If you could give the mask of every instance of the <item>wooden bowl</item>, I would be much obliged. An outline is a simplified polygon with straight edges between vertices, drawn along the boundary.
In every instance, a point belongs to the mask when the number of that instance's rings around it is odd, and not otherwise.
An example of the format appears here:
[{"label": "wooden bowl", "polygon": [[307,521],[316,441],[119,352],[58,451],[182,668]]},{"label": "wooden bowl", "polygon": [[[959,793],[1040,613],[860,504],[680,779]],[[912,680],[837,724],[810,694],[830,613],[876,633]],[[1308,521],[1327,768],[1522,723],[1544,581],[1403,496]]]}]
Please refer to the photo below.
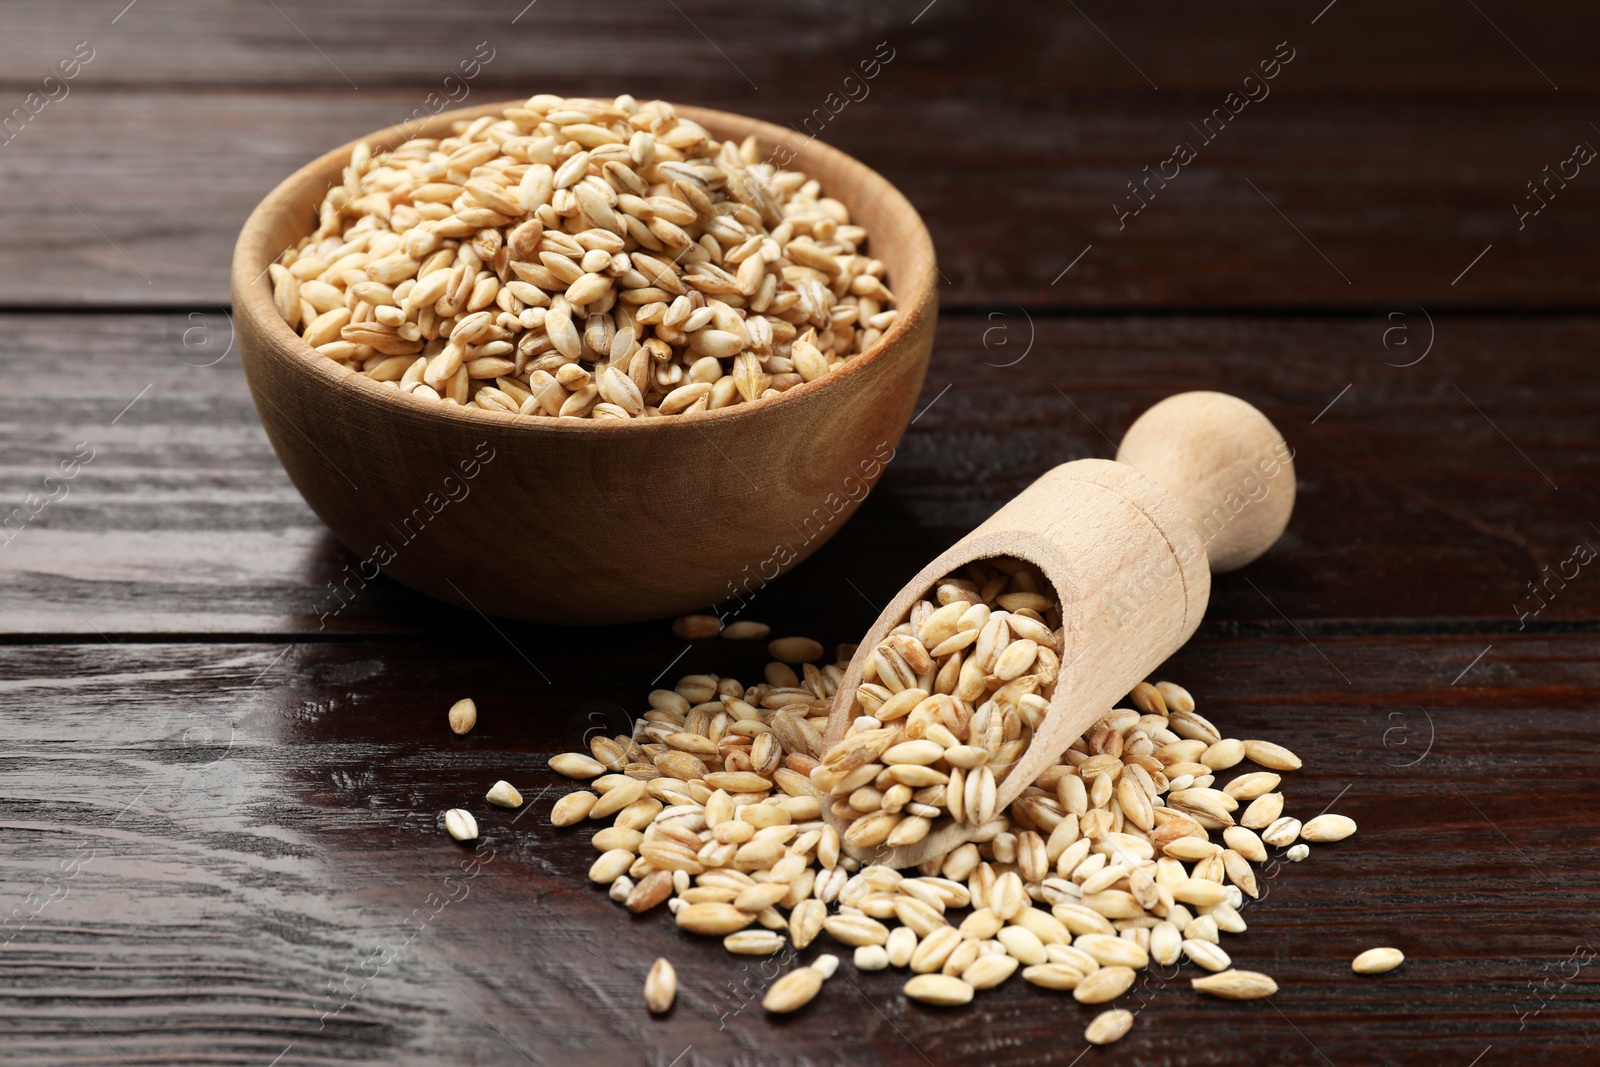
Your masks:
[{"label": "wooden bowl", "polygon": [[[835,149],[776,125],[713,110],[681,106],[679,111],[724,140],[756,134],[765,153],[782,144],[794,155],[789,164],[816,178],[870,234],[867,251],[884,262],[900,315],[875,346],[823,378],[758,402],[690,415],[612,422],[531,417],[466,409],[403,394],[318,354],[281,320],[274,307],[266,267],[311,231],[325,189],[338,181],[357,141],[324,155],[284,181],[250,214],[236,246],[232,275],[233,310],[240,353],[258,412],[284,468],[309,505],[359,559],[322,620],[324,627],[342,603],[380,572],[428,595],[465,608],[527,621],[602,624],[658,618],[748,596],[813,553],[849,519],[890,458],[911,416],[931,351],[937,310],[934,251],[923,222],[908,201],[880,175]],[[501,112],[503,102],[438,114],[426,123],[388,129],[361,140],[390,147],[412,137],[446,136],[451,122]]]}]

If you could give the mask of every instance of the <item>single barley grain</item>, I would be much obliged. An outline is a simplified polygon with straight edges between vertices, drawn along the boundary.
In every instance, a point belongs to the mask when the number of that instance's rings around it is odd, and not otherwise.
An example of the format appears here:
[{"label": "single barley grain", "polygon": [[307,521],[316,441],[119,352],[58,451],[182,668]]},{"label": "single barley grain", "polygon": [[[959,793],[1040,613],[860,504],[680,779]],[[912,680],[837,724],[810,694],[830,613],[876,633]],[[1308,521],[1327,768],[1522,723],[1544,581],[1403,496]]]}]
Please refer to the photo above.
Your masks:
[{"label": "single barley grain", "polygon": [[690,614],[675,619],[672,625],[672,632],[677,636],[684,639],[698,639],[716,636],[722,628],[721,620],[716,616],[700,614]]},{"label": "single barley grain", "polygon": [[886,947],[879,945],[863,945],[854,949],[853,962],[858,971],[879,971],[887,968],[890,962]]},{"label": "single barley grain", "polygon": [[1169,966],[1177,961],[1181,949],[1182,937],[1176,926],[1171,921],[1162,921],[1151,929],[1149,937],[1149,955],[1160,965]]},{"label": "single barley grain", "polygon": [[897,967],[909,967],[911,959],[918,945],[918,936],[914,930],[904,925],[893,929],[885,946],[891,965]]},{"label": "single barley grain", "polygon": [[1272,995],[1279,987],[1270,976],[1256,972],[1240,970],[1226,970],[1222,972],[1192,979],[1191,984],[1198,991],[1226,999],[1240,1000],[1257,999]]},{"label": "single barley grain", "polygon": [[1245,740],[1242,745],[1244,756],[1259,765],[1274,771],[1296,770],[1302,765],[1301,760],[1290,750],[1274,743],[1260,740]]},{"label": "single barley grain", "polygon": [[1359,974],[1379,974],[1395,969],[1404,962],[1404,954],[1398,949],[1391,947],[1378,947],[1363,951],[1352,961],[1352,970]]},{"label": "single barley grain", "polygon": [[999,985],[1015,973],[1020,964],[1016,958],[1006,953],[982,953],[962,971],[960,977],[975,989],[988,989]]},{"label": "single barley grain", "polygon": [[803,966],[781,977],[769,988],[761,1003],[767,1011],[779,1014],[793,1012],[811,1001],[820,991],[825,979],[823,974],[813,966]]},{"label": "single barley grain", "polygon": [[549,761],[550,768],[563,776],[571,778],[593,778],[606,772],[605,766],[590,756],[582,753],[568,752],[551,757]]},{"label": "single barley grain", "polygon": [[770,632],[770,626],[756,621],[742,620],[728,624],[722,631],[721,636],[730,640],[758,640],[767,637]]},{"label": "single barley grain", "polygon": [[[1221,846],[1209,840],[1190,836],[1176,838],[1162,847],[1165,855],[1186,862],[1198,862],[1221,852]],[[1086,880],[1084,887],[1086,893],[1098,891],[1099,886],[1091,890]],[[1226,829],[1235,829],[1238,827],[1229,827]]]},{"label": "single barley grain", "polygon": [[657,869],[639,879],[624,901],[625,906],[635,913],[642,913],[662,903],[670,897],[674,889],[672,872]]},{"label": "single barley grain", "polygon": [[1125,966],[1137,969],[1147,966],[1149,961],[1147,949],[1129,940],[1102,934],[1085,934],[1077,937],[1072,943],[1074,947],[1088,953],[1101,966]]},{"label": "single barley grain", "polygon": [[[1219,940],[1219,929],[1215,920],[1209,912],[1196,918],[1184,928],[1183,933],[1185,938],[1217,944]],[[1222,904],[1214,907],[1225,907],[1228,905]]]},{"label": "single barley grain", "polygon": [[1260,837],[1252,829],[1237,825],[1224,828],[1223,835],[1224,844],[1246,860],[1255,863],[1264,863],[1267,858],[1267,851]]},{"label": "single barley grain", "polygon": [[1092,1020],[1085,1031],[1085,1039],[1090,1043],[1096,1045],[1105,1045],[1113,1043],[1123,1037],[1130,1031],[1134,1021],[1134,1014],[1124,1009],[1112,1009],[1101,1013]]},{"label": "single barley grain", "polygon": [[458,735],[463,735],[471,731],[477,722],[477,711],[475,703],[471,698],[464,698],[453,704],[448,713],[448,720],[451,730]]},{"label": "single barley grain", "polygon": [[791,912],[789,924],[790,938],[796,949],[803,949],[809,945],[822,930],[827,916],[826,904],[819,899],[807,899],[799,902]]},{"label": "single barley grain", "polygon": [[1247,925],[1238,909],[1230,904],[1223,904],[1215,907],[1208,913],[1208,917],[1214,922],[1217,929],[1223,932],[1234,933],[1242,933],[1247,929]]},{"label": "single barley grain", "polygon": [[921,940],[910,958],[910,968],[919,973],[929,973],[941,970],[952,954],[963,941],[962,935],[956,928],[948,926],[940,926]]},{"label": "single barley grain", "polygon": [[1148,682],[1141,682],[1135,685],[1130,695],[1131,701],[1142,713],[1167,716],[1171,710],[1167,705],[1159,687]]},{"label": "single barley grain", "polygon": [[509,808],[517,808],[522,805],[523,799],[519,791],[502,779],[496,782],[489,790],[486,795],[486,799],[494,805]]},{"label": "single barley grain", "polygon": [[[1021,925],[1010,925],[1003,928],[997,933],[996,938],[1006,949],[1008,953],[1026,965],[1040,964],[1047,961],[1044,946],[1040,938],[1031,930]],[[1031,902],[1026,910],[1032,910]]]},{"label": "single barley grain", "polygon": [[657,958],[648,974],[644,986],[644,1000],[649,1011],[658,1014],[664,1013],[671,1008],[677,991],[677,979],[675,971],[670,962],[664,958]]},{"label": "single barley grain", "polygon": [[552,825],[559,827],[569,826],[580,822],[588,817],[598,799],[597,795],[587,790],[580,790],[562,797],[552,806],[551,817]]},{"label": "single barley grain", "polygon": [[590,814],[591,818],[603,818],[614,815],[643,798],[646,792],[645,782],[633,778],[619,777],[618,779],[605,784],[603,779],[595,783],[596,787],[602,790],[601,795],[592,808]]},{"label": "single barley grain", "polygon": [[1354,820],[1342,815],[1334,814],[1322,814],[1305,823],[1300,829],[1300,837],[1306,841],[1315,843],[1332,842],[1343,840],[1356,832],[1357,826]]},{"label": "single barley grain", "polygon": [[1186,714],[1194,712],[1196,707],[1195,701],[1189,691],[1174,683],[1163,681],[1158,681],[1155,686],[1168,712],[1174,712]]},{"label": "single barley grain", "polygon": [[1302,827],[1299,820],[1286,816],[1277,819],[1261,832],[1261,837],[1264,843],[1277,847],[1286,847],[1292,845],[1301,833]]},{"label": "single barley grain", "polygon": [[1211,907],[1224,902],[1227,898],[1226,889],[1219,883],[1200,878],[1185,878],[1169,887],[1175,900],[1201,907]]},{"label": "single barley grain", "polygon": [[887,942],[889,931],[883,923],[864,915],[838,915],[827,918],[823,924],[825,930],[835,939],[846,945],[854,947],[864,945],[883,945]]},{"label": "single barley grain", "polygon": [[1224,788],[1224,792],[1239,801],[1253,800],[1276,789],[1281,782],[1281,775],[1271,772],[1249,772],[1233,779]]},{"label": "single barley grain", "polygon": [[756,918],[752,913],[744,912],[729,903],[713,901],[704,901],[689,904],[678,911],[675,917],[678,926],[693,934],[722,936],[744,929]]},{"label": "single barley grain", "polygon": [[1223,851],[1222,856],[1223,865],[1228,881],[1239,888],[1243,893],[1254,899],[1259,897],[1258,883],[1249,861],[1239,852],[1231,848]]},{"label": "single barley grain", "polygon": [[1309,854],[1309,846],[1303,843],[1299,843],[1290,847],[1285,854],[1287,859],[1293,862],[1299,862],[1307,858]]},{"label": "single barley grain", "polygon": [[906,996],[921,1002],[938,1006],[954,1006],[969,1003],[974,997],[974,988],[960,978],[951,975],[927,973],[917,975],[907,982],[903,989]]},{"label": "single barley grain", "polygon": [[1231,960],[1227,953],[1211,941],[1192,938],[1187,938],[1182,943],[1183,952],[1191,961],[1209,971],[1216,972],[1224,971],[1231,966]]},{"label": "single barley grain", "polygon": [[[1086,973],[1067,963],[1053,961],[1034,965],[1022,969],[1022,976],[1025,981],[1043,988],[1061,991],[1074,991],[1084,979]],[[1014,957],[1005,957],[1016,962]]]},{"label": "single barley grain", "polygon": [[1237,739],[1222,739],[1209,746],[1201,755],[1199,762],[1214,770],[1231,768],[1241,762],[1245,757],[1245,747],[1243,742]]},{"label": "single barley grain", "polygon": [[823,648],[820,643],[810,638],[802,637],[789,637],[772,640],[768,646],[769,654],[778,661],[786,664],[797,665],[811,662],[821,658],[823,654]]},{"label": "single barley grain", "polygon": [[[459,842],[471,841],[478,838],[478,828],[475,820],[471,813],[463,809],[449,809],[444,814],[444,823],[447,831],[452,838]],[[607,882],[613,880],[608,878]]]},{"label": "single barley grain", "polygon": [[609,884],[627,872],[632,866],[636,858],[634,854],[628,850],[619,848],[603,852],[592,864],[589,873],[590,881],[601,884]]},{"label": "single barley grain", "polygon": [[1260,830],[1269,826],[1281,816],[1284,801],[1282,793],[1270,792],[1261,795],[1250,802],[1243,814],[1237,821],[1239,825],[1252,829]]},{"label": "single barley grain", "polygon": [[1073,991],[1074,998],[1084,1004],[1095,1004],[1107,1002],[1126,992],[1134,982],[1136,975],[1132,968],[1124,966],[1112,966],[1101,968],[1085,976]]},{"label": "single barley grain", "polygon": [[771,930],[742,930],[724,937],[724,947],[731,953],[741,955],[770,955],[782,950],[787,943],[783,935]]}]

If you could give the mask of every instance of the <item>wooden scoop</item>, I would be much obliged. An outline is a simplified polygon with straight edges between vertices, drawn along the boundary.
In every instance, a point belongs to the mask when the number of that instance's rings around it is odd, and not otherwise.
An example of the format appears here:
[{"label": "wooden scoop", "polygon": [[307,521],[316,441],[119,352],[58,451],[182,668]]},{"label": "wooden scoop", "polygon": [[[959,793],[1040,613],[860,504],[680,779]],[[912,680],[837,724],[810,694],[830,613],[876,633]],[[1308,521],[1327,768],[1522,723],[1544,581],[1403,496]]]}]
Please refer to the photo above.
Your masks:
[{"label": "wooden scoop", "polygon": [[[1270,421],[1249,403],[1221,392],[1189,392],[1166,398],[1143,414],[1130,428],[1114,461],[1084,458],[1049,471],[964,538],[924,567],[887,606],[858,648],[832,706],[823,749],[825,753],[846,731],[867,657],[938,580],[976,560],[1009,555],[1037,566],[1060,598],[1064,640],[1056,689],[1028,749],[998,784],[996,811],[1003,810],[1079,737],[1194,634],[1208,602],[1211,574],[1240,568],[1265,552],[1286,529],[1296,491],[1291,451]],[[856,857],[902,869],[950,852],[977,828],[943,817],[922,841],[896,849],[880,846]],[[846,823],[826,814],[842,836]]]}]

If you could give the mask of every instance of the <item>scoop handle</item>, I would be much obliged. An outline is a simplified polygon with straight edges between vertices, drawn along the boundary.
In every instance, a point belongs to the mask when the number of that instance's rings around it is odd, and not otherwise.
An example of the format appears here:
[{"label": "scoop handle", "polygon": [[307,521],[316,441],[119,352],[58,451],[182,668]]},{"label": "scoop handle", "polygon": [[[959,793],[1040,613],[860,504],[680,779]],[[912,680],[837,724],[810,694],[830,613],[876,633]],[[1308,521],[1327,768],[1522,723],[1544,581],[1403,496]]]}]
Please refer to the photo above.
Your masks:
[{"label": "scoop handle", "polygon": [[1219,392],[1197,391],[1173,395],[1152,406],[1132,424],[1117,453],[1116,461],[1129,464],[1172,495],[1184,509],[1191,526],[1204,543],[1212,573],[1223,573],[1240,568],[1262,555],[1285,531],[1296,495],[1292,451],[1268,418],[1243,399]]}]

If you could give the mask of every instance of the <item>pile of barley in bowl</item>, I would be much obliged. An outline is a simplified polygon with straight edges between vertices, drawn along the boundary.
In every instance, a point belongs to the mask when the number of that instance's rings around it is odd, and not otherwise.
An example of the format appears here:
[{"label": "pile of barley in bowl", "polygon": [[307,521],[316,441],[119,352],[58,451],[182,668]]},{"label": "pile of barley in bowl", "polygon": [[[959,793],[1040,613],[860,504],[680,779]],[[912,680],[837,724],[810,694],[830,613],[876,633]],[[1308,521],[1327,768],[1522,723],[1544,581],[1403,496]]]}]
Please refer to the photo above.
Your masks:
[{"label": "pile of barley in bowl", "polygon": [[528,416],[626,419],[702,411],[757,401],[818,378],[872,346],[896,318],[883,263],[864,253],[868,234],[806,174],[784,168],[754,140],[721,142],[663,101],[565,99],[541,94],[502,113],[461,124],[445,139],[415,139],[381,152],[362,144],[322,203],[316,230],[269,267],[277,311],[317,351],[353,370],[416,396]]},{"label": "pile of barley in bowl", "polygon": [[[1269,741],[1226,738],[1182,687],[1166,682],[1138,684],[1127,708],[1114,708],[1004,810],[993,810],[994,783],[1024,750],[1054,684],[1061,644],[1059,610],[1047,583],[1026,565],[990,560],[944,579],[873,652],[849,734],[824,753],[821,733],[855,647],[841,645],[832,664],[819,667],[823,646],[805,637],[773,640],[763,682],[752,684],[700,673],[654,693],[631,735],[594,738],[590,752],[555,755],[550,767],[590,786],[558,799],[550,816],[557,827],[601,819],[590,878],[635,913],[665,905],[685,932],[719,938],[732,954],[781,955],[788,964],[823,934],[849,951],[858,970],[909,969],[904,995],[930,1005],[958,1005],[1020,973],[1023,981],[1105,1006],[1132,988],[1144,967],[1193,964],[1195,990],[1231,1000],[1270,996],[1278,987],[1269,975],[1234,966],[1232,936],[1245,932],[1244,902],[1260,895],[1256,869],[1277,848],[1288,861],[1303,860],[1311,842],[1341,841],[1357,828],[1345,815],[1323,814],[1304,823],[1285,814],[1281,777],[1302,765],[1293,752]],[[848,847],[913,842],[948,818],[968,823],[971,840],[911,871],[853,860]],[[796,1010],[817,996],[840,961],[827,953],[773,981],[762,1003],[772,1013]],[[1134,1013],[1109,1006],[1085,1027],[1090,1043],[1113,1042],[1128,1033]],[[670,1008],[676,972],[660,960],[645,987],[652,1012]],[[825,809],[846,821],[843,837],[824,817]],[[766,636],[766,627],[744,622],[742,636]]]}]

